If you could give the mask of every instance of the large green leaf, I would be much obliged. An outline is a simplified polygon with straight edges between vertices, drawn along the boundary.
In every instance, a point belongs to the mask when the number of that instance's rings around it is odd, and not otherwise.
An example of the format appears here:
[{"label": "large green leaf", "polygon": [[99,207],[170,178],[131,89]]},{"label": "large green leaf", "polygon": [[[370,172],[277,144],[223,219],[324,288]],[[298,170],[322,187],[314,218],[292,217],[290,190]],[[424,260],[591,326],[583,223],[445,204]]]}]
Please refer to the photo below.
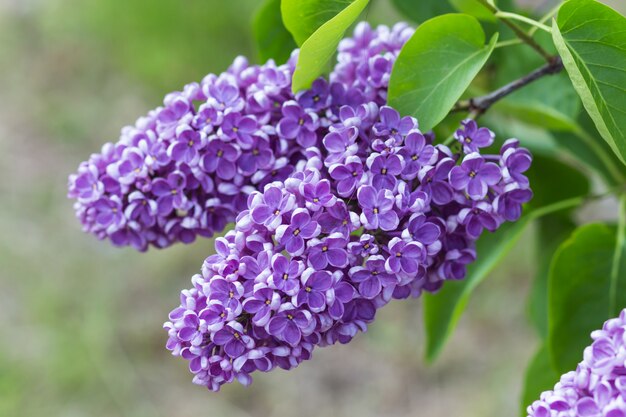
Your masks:
[{"label": "large green leaf", "polygon": [[494,14],[477,0],[447,0],[457,11],[474,16],[479,19],[490,22],[494,22],[497,20]]},{"label": "large green leaf", "polygon": [[299,47],[318,29],[325,23],[331,19],[351,4],[354,0],[281,0],[281,7],[282,17],[286,27],[293,36]]},{"label": "large green leaf", "polygon": [[[537,268],[530,294],[528,306],[531,320],[538,332],[544,339],[547,335],[548,279],[551,259],[558,247],[569,237],[576,227],[571,218],[571,210],[562,211],[537,220],[536,237]],[[537,208],[575,197],[587,195],[590,190],[589,181],[585,175],[576,169],[555,159],[535,155],[532,166],[527,174],[535,196],[528,204],[529,209]],[[546,178],[551,178],[547,182]]]},{"label": "large green leaf", "polygon": [[426,339],[426,359],[431,362],[436,359],[459,320],[466,307],[471,295],[474,290],[513,247],[530,221],[530,217],[526,216],[514,223],[506,223],[495,233],[485,232],[477,242],[477,258],[475,262],[469,265],[465,279],[458,281],[447,281],[439,292],[435,294],[424,294],[423,298]]},{"label": "large green leaf", "polygon": [[626,18],[610,8],[593,0],[569,0],[562,5],[552,28],[553,39],[574,87],[582,99],[583,105],[593,120],[599,132],[622,161],[626,163],[626,29]]},{"label": "large green leaf", "polygon": [[419,23],[439,15],[449,13],[454,11],[453,7],[445,0],[392,0],[394,4],[401,12],[412,20]]},{"label": "large green leaf", "polygon": [[[296,92],[309,87],[316,78],[323,73],[326,68],[327,64],[336,51],[337,46],[344,35],[345,31],[353,24],[367,5],[369,0],[355,0],[335,16],[321,26],[302,44],[292,82],[292,90]],[[283,11],[283,17],[285,20],[285,15]]]},{"label": "large green leaf", "polygon": [[292,51],[297,47],[291,35],[284,26],[281,15],[281,0],[265,0],[259,8],[254,17],[252,27],[260,61],[264,62],[269,59],[273,59],[280,63],[286,62],[289,58]]},{"label": "large green leaf", "polygon": [[484,65],[493,50],[498,36],[493,36],[489,44],[485,46],[485,34],[478,21],[472,16],[460,14],[448,14],[428,20],[418,27],[414,34],[401,51],[394,65],[389,84],[388,103],[403,114],[417,117],[422,130],[426,131],[431,129],[445,117]]},{"label": "large green leaf", "polygon": [[559,247],[553,259],[549,275],[548,308],[549,329],[547,342],[552,363],[559,373],[563,373],[574,368],[581,358],[584,347],[588,345],[590,332],[600,327],[605,320],[617,314],[618,310],[626,304],[626,283],[624,247],[624,231],[626,222],[624,218],[624,201],[622,201],[620,224],[617,229],[603,224],[589,224],[578,228],[569,239]]},{"label": "large green leaf", "polygon": [[527,416],[526,408],[536,400],[537,400],[542,392],[553,388],[555,384],[559,381],[559,375],[552,367],[548,350],[546,346],[542,345],[535,354],[528,366],[525,373],[524,384],[521,405],[521,411],[520,415],[523,417]]}]

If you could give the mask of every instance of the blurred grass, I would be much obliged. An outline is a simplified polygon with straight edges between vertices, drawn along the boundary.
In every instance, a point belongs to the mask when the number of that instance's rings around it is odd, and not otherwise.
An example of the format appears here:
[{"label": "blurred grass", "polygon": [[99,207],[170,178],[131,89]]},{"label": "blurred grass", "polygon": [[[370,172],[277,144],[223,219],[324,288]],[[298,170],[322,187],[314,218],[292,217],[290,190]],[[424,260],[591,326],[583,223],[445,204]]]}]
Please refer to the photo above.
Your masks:
[{"label": "blurred grass", "polygon": [[[328,416],[515,416],[522,369],[533,348],[534,338],[524,321],[524,297],[533,268],[529,236],[477,294],[439,363],[427,369],[421,361],[423,335],[418,301],[396,302],[383,310],[368,335],[362,335],[349,345],[317,350],[316,358],[290,374],[280,371],[258,375],[251,389],[231,386],[214,395],[192,385],[185,364],[164,350],[165,335],[160,326],[178,300],[177,295],[211,250],[211,242],[203,240],[191,245],[140,254],[128,249],[117,249],[81,233],[65,194],[67,175],[90,153],[98,150],[103,142],[116,139],[120,128],[159,103],[164,94],[209,73],[222,71],[239,54],[253,56],[249,22],[258,0],[0,0],[0,241],[0,417],[61,416],[174,416],[178,417],[203,415],[252,416]],[[394,23],[398,18],[385,1],[376,1],[367,16],[370,21]]]}]

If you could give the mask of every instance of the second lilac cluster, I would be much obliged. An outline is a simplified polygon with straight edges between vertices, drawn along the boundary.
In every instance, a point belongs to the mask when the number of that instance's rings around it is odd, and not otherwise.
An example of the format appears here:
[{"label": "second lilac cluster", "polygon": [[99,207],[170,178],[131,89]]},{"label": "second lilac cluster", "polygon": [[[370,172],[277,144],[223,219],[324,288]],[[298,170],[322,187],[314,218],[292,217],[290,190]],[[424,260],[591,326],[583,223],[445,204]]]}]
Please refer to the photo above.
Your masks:
[{"label": "second lilac cluster", "polygon": [[247,209],[238,214],[235,229],[216,241],[216,254],[206,258],[201,273],[192,278],[193,288],[181,292],[181,305],[172,312],[165,326],[169,336],[167,347],[173,354],[187,359],[196,383],[214,390],[235,380],[249,385],[252,373],[276,368],[291,369],[310,357],[315,346],[348,342],[374,320],[376,310],[390,301],[437,290],[445,280],[464,278],[467,265],[475,259],[474,243],[484,230],[494,231],[504,222],[518,219],[522,204],[532,197],[524,172],[530,167],[531,155],[514,140],[506,141],[497,155],[481,155],[481,149],[494,143],[494,134],[469,119],[456,133],[458,153],[443,145],[433,145],[433,136],[421,133],[415,118],[401,117],[394,109],[371,102],[357,107],[344,106],[339,109],[339,120],[330,126],[320,145],[307,148],[294,173],[285,180],[270,183],[248,196]]},{"label": "second lilac cluster", "polygon": [[584,350],[584,358],[575,371],[564,374],[554,388],[554,390],[543,392],[538,400],[528,407],[527,411],[529,417],[626,417],[626,309],[621,311],[619,317],[608,320],[601,330],[594,331],[591,335],[593,343]]}]

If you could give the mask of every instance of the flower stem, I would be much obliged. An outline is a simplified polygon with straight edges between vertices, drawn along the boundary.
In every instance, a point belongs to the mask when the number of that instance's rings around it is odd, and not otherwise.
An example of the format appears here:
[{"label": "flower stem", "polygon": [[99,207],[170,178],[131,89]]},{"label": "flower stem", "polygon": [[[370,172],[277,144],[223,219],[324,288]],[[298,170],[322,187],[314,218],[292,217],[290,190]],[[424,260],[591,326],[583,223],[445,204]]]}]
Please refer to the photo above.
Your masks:
[{"label": "flower stem", "polygon": [[514,13],[512,13],[499,11],[495,13],[495,17],[516,20],[520,21],[535,27],[536,28],[543,30],[546,32],[551,33],[551,28],[539,22],[524,16]]},{"label": "flower stem", "polygon": [[554,57],[550,54],[540,45],[509,17],[497,16],[500,11],[495,5],[486,0],[476,0],[480,3],[497,17],[513,31],[523,42],[527,44],[543,57],[546,61],[550,63],[554,61]]},{"label": "flower stem", "polygon": [[490,93],[483,96],[468,99],[468,100],[458,102],[452,110],[452,112],[465,111],[470,111],[470,118],[476,118],[488,110],[493,104],[521,88],[547,75],[552,75],[558,73],[563,69],[563,64],[559,57],[551,62],[519,79],[512,82]]}]

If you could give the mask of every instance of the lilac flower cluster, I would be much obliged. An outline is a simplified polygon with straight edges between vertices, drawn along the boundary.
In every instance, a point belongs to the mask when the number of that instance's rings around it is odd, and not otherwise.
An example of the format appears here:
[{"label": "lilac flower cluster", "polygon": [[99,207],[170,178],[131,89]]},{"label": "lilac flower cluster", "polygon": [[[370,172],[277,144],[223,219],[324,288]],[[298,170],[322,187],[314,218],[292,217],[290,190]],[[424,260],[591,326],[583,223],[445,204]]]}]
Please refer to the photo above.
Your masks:
[{"label": "lilac flower cluster", "polygon": [[[208,237],[223,230],[245,206],[247,196],[255,189],[275,180],[284,180],[294,169],[294,164],[303,157],[303,149],[318,145],[328,126],[338,120],[338,108],[344,104],[359,105],[371,96],[384,97],[393,60],[412,31],[405,25],[398,25],[392,29],[382,26],[374,32],[364,22],[357,27],[354,39],[345,39],[339,51],[342,60],[332,77],[338,79],[330,84],[322,79],[317,80],[310,90],[292,95],[291,80],[297,55],[297,50],[286,65],[277,66],[271,61],[262,66],[252,66],[242,57],[236,59],[227,72],[218,76],[210,74],[199,83],[188,84],[182,91],[167,95],[163,105],[138,120],[135,126],[125,127],[118,142],[104,144],[101,153],[92,155],[69,179],[69,197],[75,199],[75,211],[85,230],[101,239],[108,238],[117,246],[130,245],[143,252],[150,245],[162,248],[177,242],[191,243],[198,235]],[[368,52],[358,56],[359,47]],[[385,65],[373,61],[385,60]]]},{"label": "lilac flower cluster", "polygon": [[619,317],[608,320],[601,330],[597,330],[591,333],[593,343],[584,350],[584,358],[575,371],[569,372],[563,375],[552,391],[543,392],[538,400],[527,408],[528,417],[626,417],[626,309],[621,311]]},{"label": "lilac flower cluster", "polygon": [[446,279],[463,279],[466,265],[475,259],[474,243],[485,229],[493,231],[505,221],[519,218],[522,204],[532,197],[524,172],[529,168],[532,156],[513,139],[505,142],[498,155],[481,155],[480,149],[493,144],[494,134],[469,119],[456,133],[458,153],[443,145],[433,145],[433,136],[420,132],[416,119],[400,116],[396,110],[372,102],[355,107],[341,106],[338,121],[332,124],[318,145],[304,149],[304,158],[286,180],[269,183],[249,195],[246,208],[237,217],[235,229],[215,241],[216,253],[205,260],[201,274],[192,277],[193,288],[181,292],[181,305],[173,311],[164,326],[169,336],[167,347],[173,354],[187,359],[195,382],[212,390],[235,380],[249,385],[253,371],[268,371],[277,367],[289,370],[310,357],[314,347],[348,342],[374,320],[376,310],[392,300],[418,296],[423,291],[436,291]]}]

